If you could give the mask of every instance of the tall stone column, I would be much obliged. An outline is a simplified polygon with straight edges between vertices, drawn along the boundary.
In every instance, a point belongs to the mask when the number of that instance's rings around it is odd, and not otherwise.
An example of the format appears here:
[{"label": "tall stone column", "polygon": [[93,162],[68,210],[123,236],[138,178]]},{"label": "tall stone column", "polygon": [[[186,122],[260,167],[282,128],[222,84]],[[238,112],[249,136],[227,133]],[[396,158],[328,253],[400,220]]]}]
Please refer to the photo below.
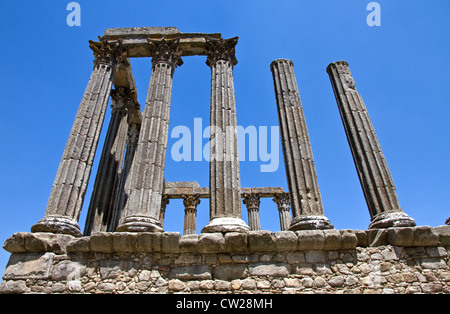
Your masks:
[{"label": "tall stone column", "polygon": [[167,144],[173,76],[176,66],[182,65],[181,52],[179,45],[179,39],[171,40],[149,40],[148,41],[153,53],[152,64],[152,73],[139,137],[139,141],[131,172],[131,193],[126,204],[125,217],[122,224],[118,226],[117,231],[140,232],[163,232],[160,221],[161,202],[163,190],[165,161]]},{"label": "tall stone column", "polygon": [[196,218],[197,216],[197,207],[200,203],[200,195],[182,195],[183,199],[183,203],[185,207],[184,231],[184,235],[196,234],[197,230]]},{"label": "tall stone column", "polygon": [[244,198],[243,203],[246,205],[248,213],[248,224],[250,228],[250,230],[255,231],[261,230],[260,218],[259,213],[260,200],[261,194],[251,193],[249,194],[244,194],[243,196]]},{"label": "tall stone column", "polygon": [[104,144],[101,158],[99,164],[87,216],[84,234],[89,235],[93,232],[107,231],[113,219],[113,212],[119,186],[124,156],[128,130],[127,115],[127,108],[131,107],[137,102],[136,97],[136,92],[132,90],[121,88],[111,91],[112,105],[111,119],[109,125]]},{"label": "tall stone column", "polygon": [[279,194],[275,194],[273,200],[277,205],[278,210],[279,212],[280,226],[280,230],[284,231],[289,229],[290,223],[291,223],[290,204],[290,198],[289,193],[281,193]]},{"label": "tall stone column", "polygon": [[142,121],[142,116],[139,103],[136,102],[135,106],[131,108],[128,108],[127,122],[128,124],[126,150],[120,181],[114,205],[112,222],[107,231],[112,232],[116,231],[118,225],[122,223],[123,219],[121,220],[127,200],[131,192],[131,178],[130,173],[138,143],[140,128]]},{"label": "tall stone column", "polygon": [[235,47],[238,41],[237,37],[229,39],[206,39],[208,53],[207,64],[211,69],[211,93],[210,116],[210,133],[211,137],[210,144],[210,222],[203,228],[201,232],[243,232],[250,229],[241,218],[240,172],[238,150],[236,109],[233,76],[233,66],[237,64],[235,53]]},{"label": "tall stone column", "polygon": [[95,64],[92,74],[80,105],[61,160],[51,192],[44,217],[31,228],[31,232],[47,232],[69,234],[76,236],[82,236],[78,223],[79,216],[81,211],[97,146],[108,103],[116,67],[122,57],[121,42],[110,43],[106,41],[94,42],[90,40],[90,48],[94,50]]},{"label": "tall stone column", "polygon": [[415,226],[414,220],[404,213],[399,204],[394,183],[369,116],[365,105],[360,95],[357,91],[347,62],[343,61],[332,63],[326,68],[329,75],[352,154],[371,217],[371,223],[369,228],[381,228]]},{"label": "tall stone column", "polygon": [[281,132],[282,145],[293,216],[289,229],[290,231],[309,229],[330,229],[334,228],[330,221],[325,217],[315,168],[309,136],[295,76],[292,61],[287,59],[279,59],[272,62],[271,69],[273,76],[278,112],[279,121]]}]

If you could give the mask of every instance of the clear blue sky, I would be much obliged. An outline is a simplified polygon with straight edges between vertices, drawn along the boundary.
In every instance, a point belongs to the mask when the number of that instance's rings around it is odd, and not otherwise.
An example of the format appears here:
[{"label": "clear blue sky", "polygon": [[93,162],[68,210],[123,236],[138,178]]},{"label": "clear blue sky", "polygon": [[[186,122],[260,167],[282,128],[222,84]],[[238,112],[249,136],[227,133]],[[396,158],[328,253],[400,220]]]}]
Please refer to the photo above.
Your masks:
[{"label": "clear blue sky", "polygon": [[[69,27],[66,23],[68,1],[58,0],[24,1],[2,0],[0,4],[0,25],[2,74],[0,78],[1,100],[0,135],[2,144],[0,186],[0,243],[16,232],[29,231],[31,226],[43,217],[51,187],[78,107],[91,73],[93,56],[87,40],[96,40],[108,27],[176,26],[181,32],[222,33],[224,38],[239,36],[239,43],[236,49],[238,64],[234,70],[238,124],[244,126],[277,126],[278,122],[270,64],[276,58],[290,58],[293,62],[310,135],[325,213],[337,229],[367,229],[370,219],[348,145],[331,86],[325,70],[329,63],[339,60],[348,60],[359,91],[364,99],[395,182],[401,206],[420,225],[441,226],[449,216],[450,166],[450,25],[448,21],[450,6],[449,0],[377,1],[381,6],[381,27],[369,27],[366,22],[368,0],[340,0],[214,1],[210,0],[144,1],[78,1],[81,7],[81,27]],[[204,57],[190,57],[175,71],[170,128],[183,124],[193,129],[194,118],[202,118],[204,128],[209,120],[210,72]],[[287,190],[286,177],[280,148],[280,167],[273,173],[260,173],[261,160],[241,162],[241,186],[280,186]],[[167,151],[166,181],[198,181],[201,186],[208,186],[208,165],[207,161],[174,162]],[[151,71],[150,58],[131,61],[138,88],[138,98],[143,108]],[[261,223],[264,230],[279,231],[278,213],[274,204],[269,198],[261,201]],[[167,209],[166,230],[182,232],[184,215],[181,201],[172,200]],[[207,200],[203,200],[198,209],[198,230],[206,225],[209,219]],[[83,227],[95,175],[93,171],[80,223]],[[0,268],[2,273],[10,254],[1,249]],[[243,219],[247,221],[247,213],[243,205]],[[176,139],[169,139],[169,151]],[[101,150],[99,145],[96,161],[97,166]],[[108,122],[106,118],[103,136]]]}]

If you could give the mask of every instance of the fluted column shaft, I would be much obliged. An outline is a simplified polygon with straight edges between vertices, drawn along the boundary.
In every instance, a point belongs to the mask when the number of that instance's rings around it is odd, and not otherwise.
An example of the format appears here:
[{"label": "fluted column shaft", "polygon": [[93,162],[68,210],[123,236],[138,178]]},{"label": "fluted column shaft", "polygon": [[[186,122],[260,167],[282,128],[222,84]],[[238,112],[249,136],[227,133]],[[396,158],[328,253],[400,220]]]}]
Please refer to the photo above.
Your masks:
[{"label": "fluted column shaft", "polygon": [[127,118],[128,122],[128,126],[126,150],[120,182],[117,193],[117,196],[115,200],[113,211],[113,217],[112,222],[107,231],[114,232],[123,221],[124,217],[123,212],[129,196],[131,193],[131,181],[130,174],[132,165],[136,151],[139,137],[140,127],[142,119],[139,105],[129,112]]},{"label": "fluted column shaft", "polygon": [[243,203],[246,205],[248,213],[248,224],[250,228],[250,230],[255,231],[261,230],[260,217],[259,212],[260,200],[261,194],[252,193],[250,194],[244,194],[243,196],[244,198]]},{"label": "fluted column shaft", "polygon": [[327,218],[325,217],[315,168],[311,146],[305,118],[301,103],[299,92],[293,68],[293,64],[291,60],[283,59],[279,59],[272,62],[271,69],[273,76],[281,135],[288,185],[290,193],[291,203],[293,218],[289,229],[293,231],[304,229],[328,229],[333,227]]},{"label": "fluted column shaft", "polygon": [[105,41],[97,42],[90,41],[90,46],[94,51],[95,65],[80,105],[61,160],[51,192],[44,217],[31,228],[32,232],[48,232],[68,234],[81,236],[78,220],[82,207],[96,150],[106,111],[115,72],[118,61],[122,54],[120,42],[110,43]]},{"label": "fluted column shaft", "polygon": [[210,189],[210,223],[201,230],[203,232],[247,231],[248,227],[241,218],[240,172],[238,151],[236,105],[235,100],[233,76],[233,67],[237,62],[234,49],[237,43],[238,37],[226,40],[220,39],[206,39],[208,50],[207,64],[211,69],[211,92],[210,115],[210,177],[209,181]]},{"label": "fluted column shaft", "polygon": [[414,220],[404,213],[399,204],[394,183],[385,158],[383,154],[372,123],[370,119],[365,105],[360,95],[356,89],[354,80],[352,76],[347,62],[343,61],[332,63],[326,68],[329,75],[352,154],[371,217],[371,223],[369,228],[379,228],[409,226],[415,226]]},{"label": "fluted column shaft", "polygon": [[179,40],[164,40],[160,41],[149,40],[150,47],[153,51],[152,66],[152,73],[139,137],[139,141],[131,172],[131,194],[127,201],[125,213],[126,217],[116,231],[139,232],[143,231],[154,232],[163,232],[160,221],[161,202],[163,189],[165,160],[168,136],[168,130],[173,76],[176,66],[182,64],[179,46]]},{"label": "fluted column shaft", "polygon": [[197,207],[200,203],[200,195],[183,195],[183,203],[185,207],[184,231],[184,235],[196,234],[197,230],[197,222],[196,224],[197,216]]},{"label": "fluted column shaft", "polygon": [[273,200],[277,205],[278,210],[279,212],[280,226],[280,230],[284,231],[289,229],[290,223],[291,223],[290,204],[290,198],[289,193],[281,193],[279,194],[275,194]]},{"label": "fluted column shaft", "polygon": [[113,102],[112,107],[111,118],[105,140],[101,158],[99,164],[92,194],[84,231],[84,235],[89,235],[93,232],[107,231],[109,226],[112,222],[114,205],[115,204],[121,175],[127,137],[128,128],[127,117],[127,108],[131,106],[129,103],[135,103],[135,92],[122,88],[111,91],[111,97]]}]

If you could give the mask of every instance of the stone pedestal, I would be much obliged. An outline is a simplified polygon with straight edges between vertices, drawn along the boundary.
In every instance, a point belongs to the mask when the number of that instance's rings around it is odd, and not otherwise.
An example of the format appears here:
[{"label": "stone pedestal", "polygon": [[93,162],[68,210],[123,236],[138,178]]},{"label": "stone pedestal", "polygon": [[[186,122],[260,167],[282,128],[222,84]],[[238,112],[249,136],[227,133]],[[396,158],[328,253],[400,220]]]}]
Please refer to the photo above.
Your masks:
[{"label": "stone pedestal", "polygon": [[50,195],[46,211],[43,218],[31,228],[32,232],[47,232],[69,234],[77,236],[82,236],[78,223],[79,216],[81,211],[98,142],[108,103],[117,63],[122,56],[121,42],[111,44],[105,41],[97,42],[90,41],[90,47],[94,50],[95,65],[83,98],[78,110],[67,144],[64,151]]},{"label": "stone pedestal", "polygon": [[294,73],[292,61],[287,59],[279,59],[272,62],[271,69],[273,75],[283,150],[288,184],[290,194],[293,219],[288,230],[323,229],[329,229],[334,228],[330,221],[325,217],[315,169],[311,146],[297,84]]},{"label": "stone pedestal", "polygon": [[278,193],[280,194],[275,194],[273,200],[277,205],[278,211],[279,211],[280,227],[280,231],[284,231],[288,230],[291,222],[290,205],[290,198],[289,193]]},{"label": "stone pedestal", "polygon": [[261,230],[260,218],[259,213],[260,200],[261,194],[258,194],[253,193],[249,194],[243,194],[244,198],[243,203],[246,205],[248,213],[248,224],[250,228],[250,230],[255,231]]},{"label": "stone pedestal", "polygon": [[241,218],[240,172],[238,150],[236,109],[233,78],[233,66],[237,64],[235,56],[235,49],[238,37],[226,40],[206,38],[208,55],[207,64],[211,69],[211,82],[210,133],[211,137],[210,150],[210,223],[202,229],[202,232],[225,232],[230,231],[241,232],[250,229]]},{"label": "stone pedestal", "polygon": [[394,183],[386,161],[382,151],[373,126],[370,119],[365,105],[360,95],[357,90],[347,62],[343,61],[332,63],[326,68],[329,75],[352,154],[367,204],[370,212],[371,220],[370,228],[406,227],[415,226],[414,220],[404,213],[399,204]]},{"label": "stone pedestal", "polygon": [[131,193],[129,197],[123,214],[124,218],[122,224],[118,226],[117,231],[140,232],[159,232],[163,231],[160,220],[161,201],[163,189],[165,160],[168,136],[168,130],[173,76],[176,66],[182,65],[181,54],[179,47],[179,39],[164,40],[149,40],[150,47],[153,51],[151,79],[139,137],[139,140],[130,175],[131,185]]}]

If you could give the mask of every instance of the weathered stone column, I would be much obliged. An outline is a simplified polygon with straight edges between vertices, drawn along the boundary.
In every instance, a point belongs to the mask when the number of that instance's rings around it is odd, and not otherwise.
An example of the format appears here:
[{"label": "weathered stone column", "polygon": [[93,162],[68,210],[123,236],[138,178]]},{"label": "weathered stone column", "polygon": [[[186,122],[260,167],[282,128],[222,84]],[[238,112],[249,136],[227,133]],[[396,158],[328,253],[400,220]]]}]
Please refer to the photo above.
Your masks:
[{"label": "weathered stone column", "polygon": [[139,137],[140,128],[142,121],[142,116],[139,103],[136,103],[134,107],[128,109],[127,121],[128,123],[126,151],[119,185],[113,211],[113,220],[107,231],[112,232],[116,231],[118,225],[122,223],[121,217],[128,198],[131,193],[131,181],[130,174],[132,165],[136,151]]},{"label": "weathered stone column", "polygon": [[160,218],[161,227],[164,228],[165,213],[167,206],[170,202],[170,200],[168,195],[163,195],[161,203]]},{"label": "weathered stone column", "polygon": [[86,220],[84,235],[89,235],[93,232],[98,232],[107,231],[112,222],[114,214],[114,205],[118,196],[117,192],[119,188],[128,130],[127,115],[127,108],[132,107],[137,102],[135,90],[120,88],[111,91],[112,105],[111,117],[103,148],[102,155],[99,164]]},{"label": "weathered stone column", "polygon": [[305,118],[302,107],[292,61],[287,59],[279,59],[272,62],[271,69],[273,76],[281,135],[288,185],[290,194],[293,217],[289,229],[290,231],[309,229],[329,229],[334,228],[328,219],[324,215],[323,207],[315,168],[311,146]]},{"label": "weathered stone column", "polygon": [[279,211],[280,227],[281,231],[283,231],[288,230],[291,222],[290,205],[290,197],[289,193],[282,193],[278,194],[275,194],[273,200],[277,205],[278,211]]},{"label": "weathered stone column", "polygon": [[240,172],[237,136],[237,123],[233,76],[233,66],[237,64],[235,49],[238,37],[229,39],[206,39],[208,53],[207,64],[211,69],[211,93],[210,116],[210,133],[211,137],[210,146],[210,222],[203,228],[201,232],[243,232],[250,229],[241,218]]},{"label": "weathered stone column", "polygon": [[260,200],[261,194],[252,193],[250,194],[244,194],[243,196],[244,198],[243,203],[246,205],[248,213],[248,224],[250,228],[250,230],[255,231],[261,230],[260,218],[259,213]]},{"label": "weathered stone column", "polygon": [[128,198],[125,211],[126,215],[122,224],[118,226],[117,231],[140,232],[144,231],[151,232],[163,232],[160,221],[161,202],[163,189],[165,160],[168,136],[168,130],[173,76],[176,66],[182,65],[181,54],[179,47],[179,39],[171,40],[148,40],[149,46],[153,50],[152,67],[152,73],[139,137],[139,141],[131,172],[131,194]]},{"label": "weathered stone column", "polygon": [[345,130],[358,174],[371,217],[371,223],[369,228],[381,228],[415,226],[414,220],[404,213],[399,204],[394,184],[391,175],[363,100],[357,90],[347,62],[343,61],[332,63],[326,68],[329,75]]},{"label": "weathered stone column", "polygon": [[184,231],[184,235],[196,234],[197,230],[196,218],[197,216],[197,207],[200,203],[200,195],[182,195],[183,199],[183,203],[185,207]]},{"label": "weathered stone column", "polygon": [[77,236],[82,236],[78,223],[79,216],[81,211],[97,146],[108,103],[116,67],[122,56],[121,42],[109,43],[105,41],[96,42],[90,41],[90,48],[94,50],[95,62],[92,74],[80,105],[61,160],[51,192],[44,217],[31,228],[31,232],[47,232],[69,234]]}]

